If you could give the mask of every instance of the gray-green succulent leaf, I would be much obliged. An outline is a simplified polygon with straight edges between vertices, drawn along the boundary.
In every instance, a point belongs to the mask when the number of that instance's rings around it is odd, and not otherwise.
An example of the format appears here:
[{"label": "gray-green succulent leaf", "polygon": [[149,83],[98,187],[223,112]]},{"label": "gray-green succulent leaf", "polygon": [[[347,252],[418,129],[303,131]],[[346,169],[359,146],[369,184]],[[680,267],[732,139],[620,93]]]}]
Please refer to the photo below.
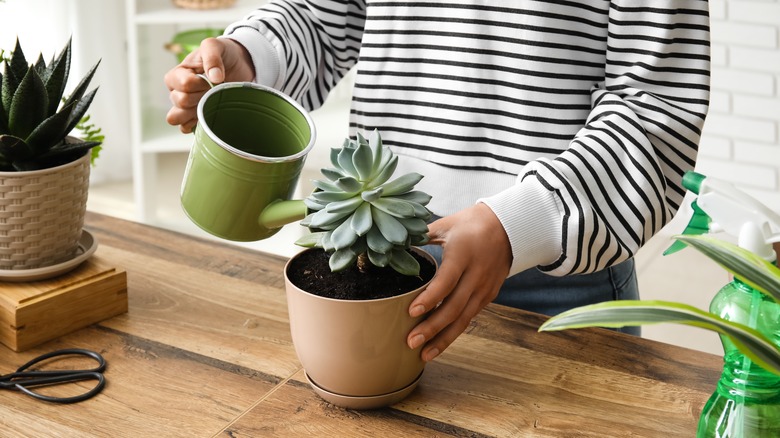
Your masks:
[{"label": "gray-green succulent leaf", "polygon": [[388,266],[405,275],[417,275],[421,266],[408,251],[411,245],[418,246],[428,242],[427,222],[433,214],[425,207],[432,198],[425,193],[413,189],[424,176],[414,173],[403,175],[391,181],[399,161],[390,148],[383,146],[379,131],[374,131],[367,137],[358,133],[354,140],[347,138],[340,148],[333,148],[330,152],[330,161],[333,167],[320,170],[326,180],[317,180],[313,182],[316,189],[304,202],[311,212],[300,223],[316,233],[322,233],[308,239],[298,239],[301,246],[322,248],[331,253],[330,268],[335,271],[345,269],[353,264],[362,254],[374,265],[382,267]]}]

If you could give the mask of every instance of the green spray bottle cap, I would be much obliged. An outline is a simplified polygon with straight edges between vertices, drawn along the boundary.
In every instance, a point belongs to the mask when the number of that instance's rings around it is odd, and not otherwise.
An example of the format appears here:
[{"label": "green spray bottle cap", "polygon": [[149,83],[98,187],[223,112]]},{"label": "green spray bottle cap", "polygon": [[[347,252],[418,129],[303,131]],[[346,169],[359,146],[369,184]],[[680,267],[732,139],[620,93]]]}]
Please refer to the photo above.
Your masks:
[{"label": "green spray bottle cap", "polygon": [[[698,196],[692,203],[693,213],[692,217],[682,234],[704,234],[716,231],[723,231],[739,238],[739,246],[774,262],[775,256],[771,243],[780,240],[780,232],[776,232],[780,227],[780,216],[760,202],[727,182],[708,177],[690,170],[684,174],[682,183],[685,188]],[[667,255],[678,251],[687,245],[677,241],[663,253]]]}]

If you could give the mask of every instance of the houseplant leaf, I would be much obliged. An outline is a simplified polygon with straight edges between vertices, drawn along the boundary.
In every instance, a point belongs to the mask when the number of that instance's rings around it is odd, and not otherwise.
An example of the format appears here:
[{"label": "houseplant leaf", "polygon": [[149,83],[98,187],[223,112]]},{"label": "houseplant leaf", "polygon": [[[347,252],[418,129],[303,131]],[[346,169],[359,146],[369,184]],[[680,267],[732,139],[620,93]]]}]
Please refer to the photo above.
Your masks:
[{"label": "houseplant leaf", "polygon": [[49,103],[48,114],[55,113],[63,96],[69,75],[71,56],[71,39],[69,39],[66,45],[57,57],[50,64],[41,75],[45,85],[49,99]]},{"label": "houseplant leaf", "polygon": [[615,328],[640,325],[664,323],[676,323],[694,326],[718,332],[730,338],[737,348],[757,364],[768,371],[780,375],[780,350],[768,339],[756,330],[741,324],[725,320],[717,316],[686,304],[662,301],[649,301],[626,300],[607,302],[576,308],[553,317],[540,326],[539,331],[553,331],[589,327],[604,327]]},{"label": "houseplant leaf", "polygon": [[20,138],[26,138],[35,128],[39,124],[46,118],[46,110],[48,106],[48,97],[43,82],[35,69],[31,65],[20,83],[13,97],[8,113],[8,126],[10,131]]},{"label": "houseplant leaf", "polygon": [[675,238],[695,248],[714,261],[745,283],[771,297],[776,301],[780,303],[780,270],[774,265],[755,254],[736,245],[705,235],[682,235]]}]

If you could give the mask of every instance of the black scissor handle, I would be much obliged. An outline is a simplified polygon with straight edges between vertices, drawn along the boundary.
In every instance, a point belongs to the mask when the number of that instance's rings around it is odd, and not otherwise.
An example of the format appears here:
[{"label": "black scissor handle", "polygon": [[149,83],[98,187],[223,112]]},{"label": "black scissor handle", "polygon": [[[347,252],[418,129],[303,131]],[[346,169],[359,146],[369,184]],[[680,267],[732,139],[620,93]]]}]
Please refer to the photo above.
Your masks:
[{"label": "black scissor handle", "polygon": [[[37,399],[57,403],[73,403],[85,400],[92,397],[101,391],[105,385],[105,378],[102,373],[106,367],[106,361],[98,352],[82,349],[63,349],[41,355],[19,367],[16,372],[5,376],[0,376],[0,388],[15,389]],[[82,370],[28,370],[28,368],[53,358],[63,356],[84,356],[94,359],[98,364],[95,368]],[[76,396],[68,397],[55,397],[41,394],[29,388],[73,382],[84,380],[97,380],[97,384],[87,392]]]},{"label": "black scissor handle", "polygon": [[31,390],[21,383],[17,383],[13,386],[20,391],[34,398],[45,401],[64,404],[80,402],[90,398],[102,391],[105,384],[105,378],[103,374],[99,372],[77,372],[74,373],[36,379],[31,386],[35,386],[51,384],[59,384],[63,383],[87,380],[97,380],[98,382],[93,388],[86,392],[79,395],[68,397],[57,397],[41,394]]},{"label": "black scissor handle", "polygon": [[92,372],[99,373],[104,371],[106,366],[105,358],[98,353],[90,350],[73,348],[74,349],[62,349],[41,355],[31,360],[18,368],[17,373],[25,372],[27,368],[55,357],[74,355],[77,356],[85,356],[93,359],[99,364],[95,368],[83,370],[53,371],[35,371],[35,373],[64,373],[69,374],[79,372]]}]

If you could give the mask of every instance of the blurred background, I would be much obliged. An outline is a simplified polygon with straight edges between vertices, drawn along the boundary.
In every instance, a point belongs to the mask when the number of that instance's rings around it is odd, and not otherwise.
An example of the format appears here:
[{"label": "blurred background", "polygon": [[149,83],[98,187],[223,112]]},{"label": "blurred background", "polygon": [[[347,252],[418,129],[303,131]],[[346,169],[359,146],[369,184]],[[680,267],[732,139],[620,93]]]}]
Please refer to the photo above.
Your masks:
[{"label": "blurred background", "polygon": [[[41,52],[46,60],[62,49],[69,37],[73,39],[72,78],[80,78],[99,59],[103,60],[92,83],[101,87],[88,114],[106,137],[101,155],[92,171],[89,210],[211,238],[195,228],[179,209],[178,193],[186,157],[193,138],[164,123],[170,105],[162,75],[178,63],[180,50],[198,42],[205,32],[216,32],[254,8],[263,4],[265,0],[239,0],[224,8],[200,10],[182,8],[172,0],[7,0],[0,2],[0,48],[12,50],[18,36],[28,60],[33,60]],[[712,99],[696,169],[703,174],[732,182],[773,209],[780,212],[780,0],[710,0],[712,40]],[[672,222],[640,251],[636,258],[642,298],[684,301],[705,309],[714,293],[729,280],[725,272],[691,249],[663,258],[660,253],[670,244],[670,236],[682,230],[691,212],[686,205]],[[297,195],[304,196],[312,190],[309,180],[318,176],[330,146],[339,145],[346,134],[352,81],[351,74],[334,91],[325,105],[312,113],[318,131],[317,144],[308,158]],[[643,328],[644,337],[720,354],[718,336],[693,328],[663,325]],[[291,243],[305,230],[293,223],[269,240],[241,245],[289,257],[299,250]]]}]

